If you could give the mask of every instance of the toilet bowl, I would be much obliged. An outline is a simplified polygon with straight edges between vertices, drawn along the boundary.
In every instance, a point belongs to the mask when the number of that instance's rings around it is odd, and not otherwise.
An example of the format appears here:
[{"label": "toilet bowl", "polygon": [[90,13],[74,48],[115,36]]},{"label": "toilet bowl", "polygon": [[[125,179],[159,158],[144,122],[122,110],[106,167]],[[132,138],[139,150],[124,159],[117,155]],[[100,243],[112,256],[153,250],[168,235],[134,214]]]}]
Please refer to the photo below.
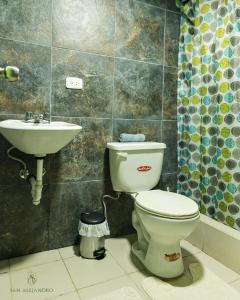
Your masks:
[{"label": "toilet bowl", "polygon": [[[159,190],[151,190],[153,191],[142,192],[132,196],[136,202],[132,216],[133,225],[137,232],[138,240],[133,244],[132,249],[133,252],[149,271],[159,277],[170,278],[176,277],[182,274],[184,270],[180,245],[180,241],[185,238],[195,229],[199,215],[198,207],[194,201],[184,196],[174,193],[167,192]],[[182,206],[182,201],[184,201],[184,205]]]},{"label": "toilet bowl", "polygon": [[161,173],[164,154],[165,144],[153,142],[140,142],[138,143],[108,143],[110,164],[110,173],[113,189],[118,192],[124,192],[131,195],[134,200],[134,210],[132,214],[132,223],[137,232],[138,240],[132,245],[132,251],[149,271],[157,276],[165,278],[171,278],[176,277],[182,274],[184,270],[180,245],[180,241],[188,236],[195,228],[200,215],[198,205],[188,197],[175,193],[158,190],[151,190],[156,186],[159,181]]}]

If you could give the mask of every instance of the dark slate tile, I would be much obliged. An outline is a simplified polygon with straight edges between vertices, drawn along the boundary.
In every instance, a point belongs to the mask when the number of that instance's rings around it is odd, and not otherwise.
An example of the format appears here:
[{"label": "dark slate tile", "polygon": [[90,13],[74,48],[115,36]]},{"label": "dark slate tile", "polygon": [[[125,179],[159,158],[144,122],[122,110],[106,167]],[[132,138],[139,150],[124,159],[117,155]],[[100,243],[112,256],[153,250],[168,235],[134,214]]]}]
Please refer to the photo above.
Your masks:
[{"label": "dark slate tile", "polygon": [[[113,68],[114,64],[112,58],[82,53],[77,51],[53,49],[53,64],[52,103],[52,114],[59,116],[69,116],[74,117],[78,116],[91,117],[111,117],[112,112],[113,86]],[[83,78],[83,90],[78,90],[66,89],[65,82],[67,76]]]},{"label": "dark slate tile", "polygon": [[177,190],[177,173],[165,173],[167,174],[162,174],[160,179],[159,188],[162,190],[173,192],[176,192]]},{"label": "dark slate tile", "polygon": [[120,118],[147,119],[161,119],[162,103],[162,66],[158,65],[150,64],[127,60],[117,59],[115,66],[115,85],[114,106],[113,111],[114,117]]},{"label": "dark slate tile", "polygon": [[164,9],[165,7],[166,9],[166,1],[170,1],[168,0],[137,0],[140,2],[144,2],[144,3],[152,5],[157,6]]},{"label": "dark slate tile", "polygon": [[49,225],[49,247],[50,249],[62,247],[75,244],[79,241],[78,226],[81,213],[83,212],[99,210],[99,203],[101,202],[101,198],[105,190],[105,181],[90,181],[88,182],[74,182],[63,184],[54,184],[50,186],[51,203]]},{"label": "dark slate tile", "polygon": [[106,150],[106,143],[112,140],[112,124],[111,119],[102,119],[80,118],[56,118],[59,120],[81,125],[83,128],[73,141],[57,153],[52,156],[51,167],[51,182],[61,182],[83,180],[81,181],[92,180],[96,180],[108,177],[109,172],[108,169],[108,160]]},{"label": "dark slate tile", "polygon": [[130,197],[132,196],[122,193],[119,200],[106,199],[105,204],[106,202],[108,221],[109,227],[111,235],[111,237],[113,237],[130,234],[135,232],[135,231],[132,225],[132,212],[134,208],[134,200]]},{"label": "dark slate tile", "polygon": [[41,251],[47,250],[48,246],[48,228],[49,206],[49,200],[47,186],[44,187],[42,200],[40,206],[34,206],[31,201],[30,188],[26,185],[12,185],[10,186],[0,186],[0,204],[1,208],[0,213],[1,224],[0,231],[0,259],[14,257]]},{"label": "dark slate tile", "polygon": [[163,168],[162,173],[172,173],[177,172],[177,122],[175,121],[163,121],[162,124],[162,142],[166,143],[167,148],[165,150],[163,164]]},{"label": "dark slate tile", "polygon": [[114,52],[115,13],[115,0],[53,0],[53,44],[54,46],[80,50],[88,52],[102,54],[112,56]]},{"label": "dark slate tile", "polygon": [[52,0],[20,0],[14,1],[0,0],[0,36],[6,38],[45,45],[51,45],[51,14]]},{"label": "dark slate tile", "polygon": [[3,66],[10,65],[17,66],[20,70],[20,80],[16,82],[9,82],[2,77],[0,79],[0,114],[21,114],[27,111],[40,112],[49,111],[50,96],[51,54],[51,48],[34,45],[0,39],[0,65]]},{"label": "dark slate tile", "polygon": [[[8,143],[4,137],[0,136],[0,166],[1,164],[0,173],[0,185],[21,184],[25,185],[27,183],[24,179],[20,178],[19,173],[23,166],[18,162],[11,159],[7,156],[7,151],[12,145]],[[27,165],[27,169],[29,170],[30,174],[36,175],[36,160],[33,155],[28,155],[16,149],[11,151],[11,154],[18,158],[22,159]],[[49,155],[44,160],[44,169],[47,171],[43,178],[43,183],[46,184],[49,182]]]},{"label": "dark slate tile", "polygon": [[179,8],[176,6],[176,0],[166,0],[166,8],[169,10],[177,12],[180,12]]},{"label": "dark slate tile", "polygon": [[178,66],[178,56],[179,42],[180,22],[180,15],[172,12],[167,11],[166,16],[165,40],[165,65],[176,67]]},{"label": "dark slate tile", "polygon": [[163,119],[166,120],[172,120],[177,118],[177,77],[178,79],[177,69],[173,68],[165,67],[164,70],[164,82],[163,103]]},{"label": "dark slate tile", "polygon": [[117,0],[116,13],[116,56],[145,61],[159,63],[159,64],[163,63],[164,43],[164,32],[165,12],[159,8],[139,2],[131,0]]},{"label": "dark slate tile", "polygon": [[161,141],[161,121],[130,120],[119,119],[115,119],[113,123],[113,137],[115,141],[118,141],[118,139],[121,133],[129,133],[133,134],[137,133],[141,133],[145,134],[146,138],[146,141]]}]

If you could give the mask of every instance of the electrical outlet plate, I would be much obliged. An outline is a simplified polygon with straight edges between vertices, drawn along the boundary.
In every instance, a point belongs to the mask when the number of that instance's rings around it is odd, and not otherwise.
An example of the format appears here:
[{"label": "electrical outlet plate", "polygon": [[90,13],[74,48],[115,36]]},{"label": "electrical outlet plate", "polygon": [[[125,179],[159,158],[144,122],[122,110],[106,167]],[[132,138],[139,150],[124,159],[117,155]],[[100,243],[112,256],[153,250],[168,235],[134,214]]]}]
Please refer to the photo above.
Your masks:
[{"label": "electrical outlet plate", "polygon": [[66,88],[71,89],[82,89],[83,87],[83,80],[81,78],[73,77],[67,77],[66,80]]}]

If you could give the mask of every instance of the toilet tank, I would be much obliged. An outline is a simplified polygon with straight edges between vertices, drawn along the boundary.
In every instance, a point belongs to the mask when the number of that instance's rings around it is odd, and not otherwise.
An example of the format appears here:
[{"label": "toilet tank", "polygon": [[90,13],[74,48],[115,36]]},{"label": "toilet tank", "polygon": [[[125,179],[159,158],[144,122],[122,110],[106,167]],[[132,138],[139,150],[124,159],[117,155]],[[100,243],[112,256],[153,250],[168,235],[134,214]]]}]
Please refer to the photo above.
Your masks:
[{"label": "toilet tank", "polygon": [[151,189],[156,186],[159,181],[161,173],[163,160],[164,150],[167,146],[163,143],[151,142],[142,142],[134,143],[136,142],[127,143],[113,142],[107,144],[107,148],[109,148],[110,173],[113,189],[120,192],[130,192],[146,191]]}]

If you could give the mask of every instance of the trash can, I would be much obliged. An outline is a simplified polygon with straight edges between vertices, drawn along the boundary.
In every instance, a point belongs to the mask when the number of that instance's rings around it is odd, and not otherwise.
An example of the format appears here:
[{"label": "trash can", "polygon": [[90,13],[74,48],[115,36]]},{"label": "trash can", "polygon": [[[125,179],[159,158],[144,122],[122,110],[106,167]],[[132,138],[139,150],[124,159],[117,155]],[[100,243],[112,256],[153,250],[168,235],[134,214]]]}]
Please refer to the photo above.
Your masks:
[{"label": "trash can", "polygon": [[80,247],[80,255],[85,258],[92,259],[103,259],[105,256],[105,236],[110,234],[106,218],[103,214],[96,212],[87,212],[82,214],[79,223],[79,235],[81,236]]}]

